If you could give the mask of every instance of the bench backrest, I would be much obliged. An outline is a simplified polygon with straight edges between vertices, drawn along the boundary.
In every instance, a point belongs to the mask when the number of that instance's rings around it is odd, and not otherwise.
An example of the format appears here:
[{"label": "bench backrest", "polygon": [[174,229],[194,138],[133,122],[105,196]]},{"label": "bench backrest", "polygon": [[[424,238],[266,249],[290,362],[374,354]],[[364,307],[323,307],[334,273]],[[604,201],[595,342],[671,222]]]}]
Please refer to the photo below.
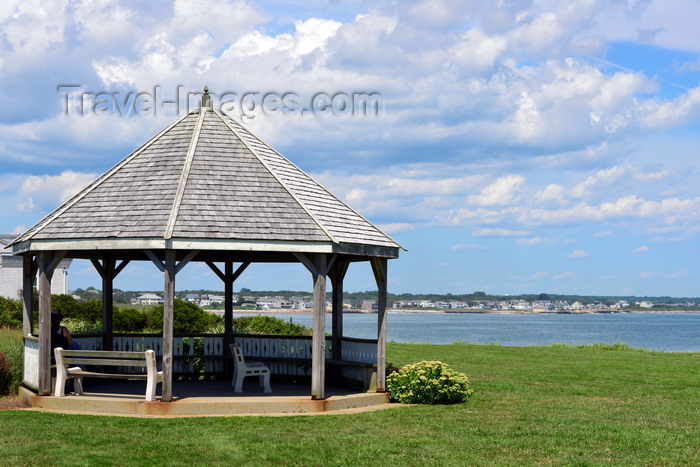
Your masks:
[{"label": "bench backrest", "polygon": [[237,367],[240,366],[245,366],[245,362],[241,348],[232,344],[230,344],[230,348],[233,356],[234,362]]},{"label": "bench backrest", "polygon": [[153,353],[152,359],[155,360],[155,354],[153,350],[148,350],[144,352],[104,351],[72,350],[68,350],[57,348],[56,350],[60,353],[63,364],[82,365],[98,365],[113,366],[136,367],[148,367],[148,360],[147,353]]}]

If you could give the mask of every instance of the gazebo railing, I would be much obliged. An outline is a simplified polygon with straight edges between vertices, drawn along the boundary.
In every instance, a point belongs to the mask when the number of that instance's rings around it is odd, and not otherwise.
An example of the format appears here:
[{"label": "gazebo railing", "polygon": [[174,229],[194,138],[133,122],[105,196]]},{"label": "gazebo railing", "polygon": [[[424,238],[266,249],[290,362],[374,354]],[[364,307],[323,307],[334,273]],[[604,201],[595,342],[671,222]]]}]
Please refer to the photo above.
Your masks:
[{"label": "gazebo railing", "polygon": [[233,335],[233,344],[241,348],[246,359],[252,361],[262,361],[270,368],[272,375],[301,376],[310,376],[311,372],[312,350],[312,336],[289,336]]},{"label": "gazebo railing", "polygon": [[32,388],[37,389],[39,384],[39,338],[32,336],[24,337],[23,368],[23,383]]},{"label": "gazebo railing", "polygon": [[[218,376],[224,374],[223,334],[185,334],[173,336],[173,374],[177,376]],[[158,357],[162,357],[162,334],[118,334],[113,336],[112,350],[119,351],[143,351],[152,349]],[[103,350],[102,335],[91,335],[89,336],[75,336],[74,340],[85,350]],[[123,371],[139,372],[139,369],[122,368]]]},{"label": "gazebo railing", "polygon": [[[273,375],[296,376],[311,376],[312,336],[290,336],[234,334],[231,341],[242,348],[246,359],[263,361],[269,365]],[[224,371],[226,358],[230,358],[230,352],[224,349],[224,336],[220,334],[177,334],[173,341],[173,374],[180,376],[189,375],[220,376]],[[113,350],[136,351],[154,350],[157,356],[162,356],[162,335],[154,334],[121,334],[113,336]],[[377,340],[342,338],[341,360],[376,364]],[[74,340],[85,350],[102,350],[102,336],[92,336],[75,336]],[[326,358],[331,359],[332,349],[331,338],[327,336]],[[356,378],[351,376],[353,371],[343,371],[348,377],[362,382],[361,376],[358,371]]]},{"label": "gazebo railing", "polygon": [[[307,377],[311,375],[312,350],[312,336],[293,336],[237,334],[232,336],[232,342],[236,345],[242,347],[245,359],[263,361],[270,367],[273,376],[298,376]],[[224,334],[179,334],[174,336],[173,345],[173,375],[180,377],[208,378],[213,377],[220,377],[224,376],[226,359],[230,359],[230,352],[224,348]],[[153,349],[158,357],[162,357],[162,334],[115,334],[113,338],[112,350],[135,351],[143,351]],[[342,338],[341,360],[371,364],[376,364],[377,341],[368,339]],[[38,337],[24,337],[24,371],[23,380],[29,386],[34,388],[38,386],[39,364]],[[77,335],[73,337],[83,350],[103,350],[103,336],[94,335]],[[342,368],[342,377],[362,383],[362,376],[360,368]],[[331,359],[332,351],[332,339],[327,336],[326,359]],[[139,371],[138,369],[122,368],[122,372]]]}]

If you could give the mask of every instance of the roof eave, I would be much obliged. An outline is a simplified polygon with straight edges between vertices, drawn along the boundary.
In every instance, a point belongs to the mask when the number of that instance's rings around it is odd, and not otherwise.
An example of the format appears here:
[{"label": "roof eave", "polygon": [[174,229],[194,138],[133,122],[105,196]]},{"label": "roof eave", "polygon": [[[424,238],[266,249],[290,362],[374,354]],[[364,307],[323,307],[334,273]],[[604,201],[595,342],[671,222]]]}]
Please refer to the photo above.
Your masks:
[{"label": "roof eave", "polygon": [[399,247],[393,247],[376,245],[343,243],[335,243],[333,246],[333,253],[342,254],[354,255],[366,257],[378,257],[390,259],[394,259],[399,257]]},{"label": "roof eave", "polygon": [[372,257],[398,258],[400,248],[377,245],[326,242],[291,241],[277,240],[223,240],[213,239],[179,238],[166,239],[162,238],[96,238],[94,239],[35,239],[14,243],[12,253],[16,255],[32,252],[49,251],[91,251],[100,250],[107,251],[130,250],[160,250],[167,249],[197,251],[236,251],[255,252],[316,253],[343,254]]}]

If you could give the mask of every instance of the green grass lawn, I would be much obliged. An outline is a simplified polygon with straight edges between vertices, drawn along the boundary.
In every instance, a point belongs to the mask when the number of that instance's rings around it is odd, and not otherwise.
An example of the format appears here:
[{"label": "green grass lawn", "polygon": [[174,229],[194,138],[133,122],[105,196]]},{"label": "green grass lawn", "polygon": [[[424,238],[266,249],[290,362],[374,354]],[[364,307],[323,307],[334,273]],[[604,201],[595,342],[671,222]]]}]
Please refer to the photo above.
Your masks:
[{"label": "green grass lawn", "polygon": [[437,345],[389,343],[387,358],[394,363],[410,363],[422,360],[440,360],[467,374],[475,393],[467,403],[451,406],[407,406],[389,410],[348,415],[315,416],[148,419],[48,414],[16,410],[0,412],[0,463],[15,465],[45,464],[62,465],[270,465],[425,465],[700,465],[699,443],[700,415],[700,355],[563,347],[506,347],[494,345]]}]

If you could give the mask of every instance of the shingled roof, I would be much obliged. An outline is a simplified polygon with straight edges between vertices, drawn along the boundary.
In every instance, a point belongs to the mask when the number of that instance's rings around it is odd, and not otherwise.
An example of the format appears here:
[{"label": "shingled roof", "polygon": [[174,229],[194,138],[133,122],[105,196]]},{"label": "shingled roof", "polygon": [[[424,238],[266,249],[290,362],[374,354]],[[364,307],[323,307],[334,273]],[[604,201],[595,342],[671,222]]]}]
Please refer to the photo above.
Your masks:
[{"label": "shingled roof", "polygon": [[182,116],[15,240],[12,245],[15,252],[61,247],[72,250],[102,249],[108,240],[110,249],[161,248],[212,250],[341,252],[358,253],[369,247],[382,252],[381,256],[398,257],[399,245],[291,162],[236,122],[215,108],[197,108]]}]

